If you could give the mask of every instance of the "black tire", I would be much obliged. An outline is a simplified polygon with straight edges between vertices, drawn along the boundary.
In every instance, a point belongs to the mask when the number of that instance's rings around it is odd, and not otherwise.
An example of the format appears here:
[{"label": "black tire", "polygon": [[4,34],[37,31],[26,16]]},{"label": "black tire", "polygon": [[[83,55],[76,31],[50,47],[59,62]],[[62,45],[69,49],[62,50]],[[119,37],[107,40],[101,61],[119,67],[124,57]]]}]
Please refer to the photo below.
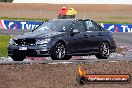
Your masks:
[{"label": "black tire", "polygon": [[62,59],[64,60],[68,60],[72,58],[72,56],[68,55],[64,55],[66,56]]},{"label": "black tire", "polygon": [[95,55],[98,59],[107,59],[110,55],[110,46],[108,42],[103,42],[99,47],[99,53]]},{"label": "black tire", "polygon": [[27,57],[24,55],[18,54],[14,54],[10,57],[14,60],[12,61],[22,61]]},{"label": "black tire", "polygon": [[71,59],[72,56],[70,56],[66,55],[66,47],[64,43],[62,42],[57,42],[53,48],[51,52],[51,56],[52,60],[67,60]]}]

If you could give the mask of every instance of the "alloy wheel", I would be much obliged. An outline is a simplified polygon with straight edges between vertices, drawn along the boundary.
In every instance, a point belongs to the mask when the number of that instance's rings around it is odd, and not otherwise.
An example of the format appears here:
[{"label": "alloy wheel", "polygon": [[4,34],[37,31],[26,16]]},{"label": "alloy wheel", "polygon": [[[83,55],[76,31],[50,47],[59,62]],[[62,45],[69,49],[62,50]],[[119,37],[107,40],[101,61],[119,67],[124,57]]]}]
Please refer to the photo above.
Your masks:
[{"label": "alloy wheel", "polygon": [[102,53],[102,55],[106,57],[110,55],[109,44],[107,43],[103,43],[101,47],[102,51],[101,49]]},{"label": "alloy wheel", "polygon": [[57,58],[62,59],[65,57],[65,52],[66,54],[65,50],[65,46],[61,43],[58,43],[56,46],[56,54]]}]

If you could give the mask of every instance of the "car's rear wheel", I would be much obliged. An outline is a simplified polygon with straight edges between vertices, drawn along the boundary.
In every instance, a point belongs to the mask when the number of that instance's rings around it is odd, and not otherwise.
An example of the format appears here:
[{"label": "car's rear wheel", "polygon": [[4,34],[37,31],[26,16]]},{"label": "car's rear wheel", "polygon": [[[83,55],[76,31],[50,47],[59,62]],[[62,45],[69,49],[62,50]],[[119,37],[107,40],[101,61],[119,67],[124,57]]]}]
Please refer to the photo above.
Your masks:
[{"label": "car's rear wheel", "polygon": [[96,55],[97,58],[100,59],[107,59],[110,55],[110,46],[108,42],[104,42],[100,45],[99,49],[99,53],[97,54]]},{"label": "car's rear wheel", "polygon": [[25,55],[21,54],[14,54],[10,57],[14,60],[12,61],[22,61],[27,57]]},{"label": "car's rear wheel", "polygon": [[67,60],[71,59],[72,56],[70,56],[66,55],[66,47],[64,43],[63,42],[59,42],[57,43],[56,43],[51,52],[51,56],[52,60]]}]

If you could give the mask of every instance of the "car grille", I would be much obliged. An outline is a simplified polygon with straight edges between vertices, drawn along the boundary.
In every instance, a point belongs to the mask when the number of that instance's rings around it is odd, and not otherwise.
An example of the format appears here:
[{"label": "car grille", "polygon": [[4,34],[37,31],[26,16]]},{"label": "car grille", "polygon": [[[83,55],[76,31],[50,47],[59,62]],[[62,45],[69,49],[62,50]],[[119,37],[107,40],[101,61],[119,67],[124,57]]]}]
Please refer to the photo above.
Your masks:
[{"label": "car grille", "polygon": [[24,45],[22,46],[27,45],[35,45],[36,43],[36,39],[17,39],[19,40],[15,40],[15,44],[18,45]]}]

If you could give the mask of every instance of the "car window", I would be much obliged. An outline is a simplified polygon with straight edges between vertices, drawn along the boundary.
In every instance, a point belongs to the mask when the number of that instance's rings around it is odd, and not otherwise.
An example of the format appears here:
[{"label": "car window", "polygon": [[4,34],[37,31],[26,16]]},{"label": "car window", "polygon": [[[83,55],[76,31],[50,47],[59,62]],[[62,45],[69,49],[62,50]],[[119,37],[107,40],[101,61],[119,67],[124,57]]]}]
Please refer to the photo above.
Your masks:
[{"label": "car window", "polygon": [[84,21],[78,21],[74,23],[73,29],[79,29],[80,32],[84,32],[85,30],[85,26],[83,22]]},{"label": "car window", "polygon": [[102,29],[100,29],[100,28],[95,22],[88,20],[86,21],[85,22],[87,29],[87,31],[102,31]]},{"label": "car window", "polygon": [[73,22],[74,21],[48,21],[50,22],[45,22],[34,30],[35,31],[45,32],[48,31],[52,31],[65,32],[70,31],[70,28]]}]

